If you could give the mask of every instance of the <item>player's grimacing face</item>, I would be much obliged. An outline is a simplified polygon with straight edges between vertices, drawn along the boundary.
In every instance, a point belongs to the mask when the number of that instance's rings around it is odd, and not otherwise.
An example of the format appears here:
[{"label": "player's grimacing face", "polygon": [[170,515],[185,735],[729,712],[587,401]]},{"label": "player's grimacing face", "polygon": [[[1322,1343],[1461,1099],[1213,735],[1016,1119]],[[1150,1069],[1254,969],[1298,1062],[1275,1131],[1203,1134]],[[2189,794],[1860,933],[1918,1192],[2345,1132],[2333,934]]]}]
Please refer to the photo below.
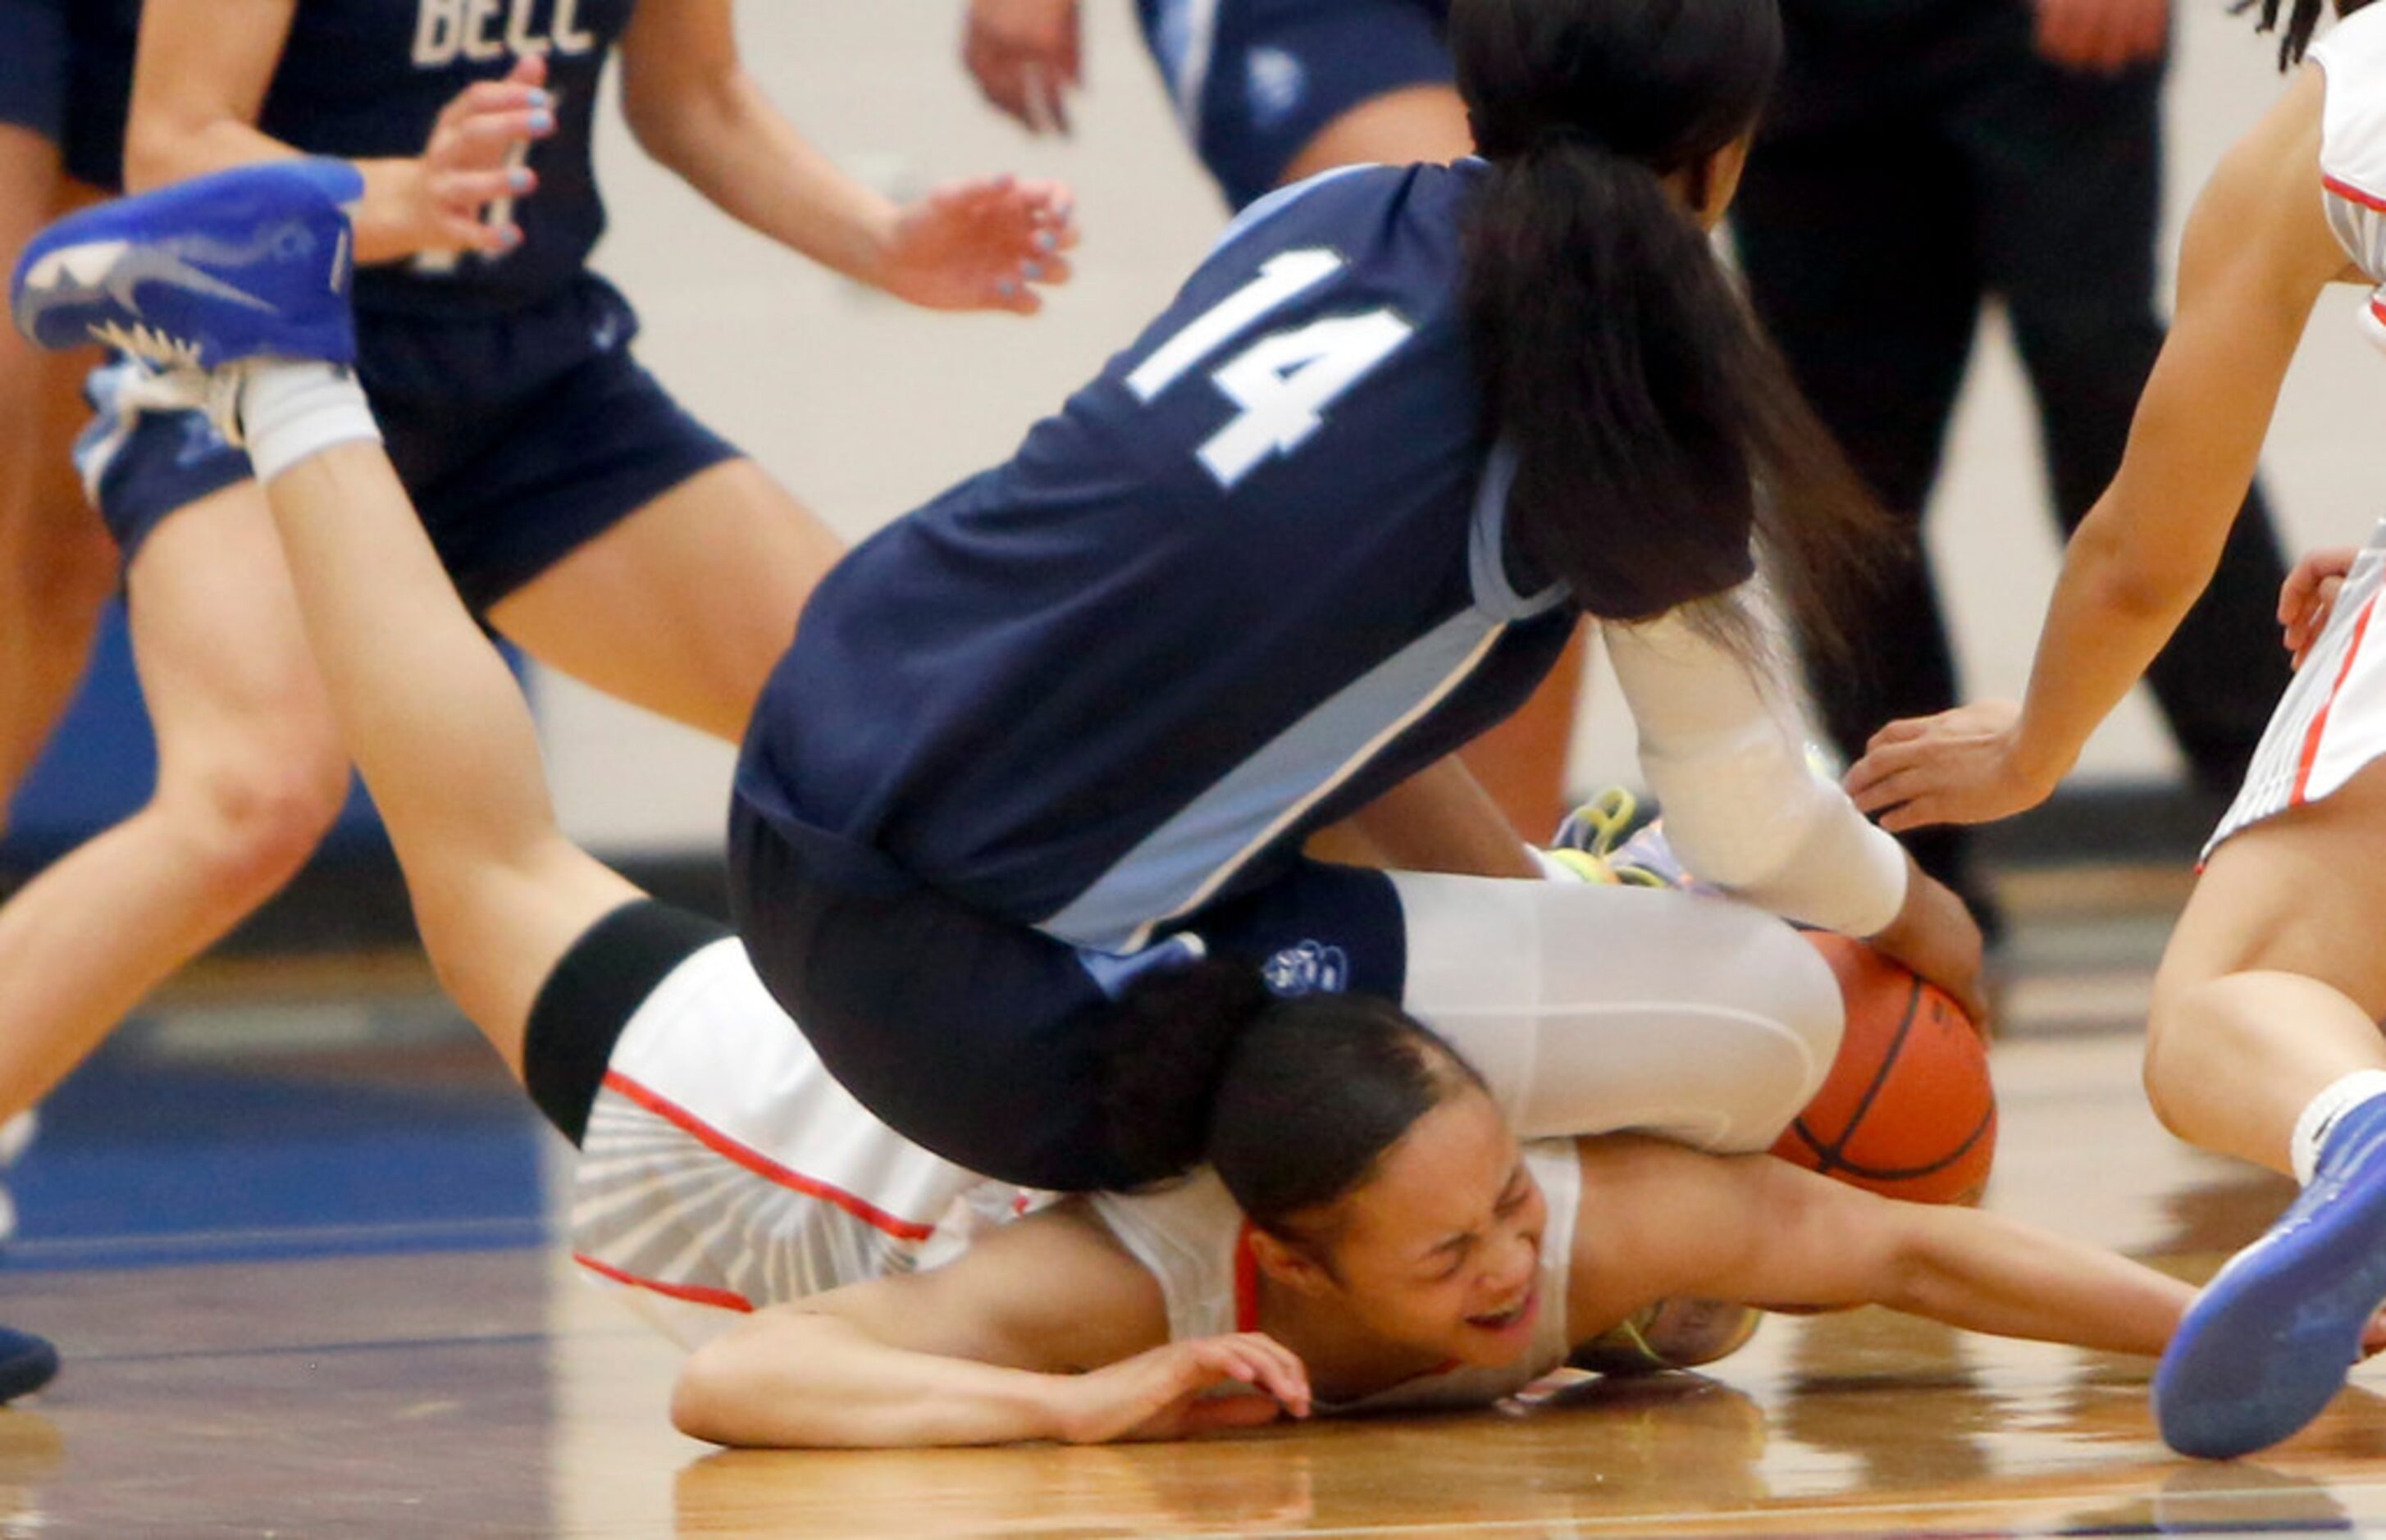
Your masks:
[{"label": "player's grimacing face", "polygon": [[1511,1363],[1530,1346],[1538,1312],[1551,1304],[1538,1298],[1539,1253],[1547,1221],[1547,1202],[1525,1164],[1514,1134],[1486,1093],[1471,1087],[1428,1111],[1388,1154],[1374,1179],[1341,1201],[1332,1260],[1346,1304],[1361,1324],[1386,1340],[1476,1366]]}]

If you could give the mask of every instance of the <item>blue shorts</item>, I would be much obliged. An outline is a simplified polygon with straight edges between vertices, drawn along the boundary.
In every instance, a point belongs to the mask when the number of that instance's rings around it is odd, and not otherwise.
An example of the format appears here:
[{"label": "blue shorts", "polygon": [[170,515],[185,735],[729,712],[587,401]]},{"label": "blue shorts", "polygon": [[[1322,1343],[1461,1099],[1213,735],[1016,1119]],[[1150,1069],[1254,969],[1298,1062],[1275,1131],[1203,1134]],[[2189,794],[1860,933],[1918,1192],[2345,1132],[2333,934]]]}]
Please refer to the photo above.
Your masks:
[{"label": "blue shorts", "polygon": [[[739,452],[691,418],[629,354],[637,323],[626,302],[599,279],[589,275],[545,306],[496,319],[449,321],[359,316],[359,370],[395,465],[446,570],[469,606],[482,613],[658,496]],[[150,532],[174,511],[249,476],[246,455],[226,444],[196,412],[142,412],[122,407],[116,397],[122,364],[96,371],[90,393],[98,416],[77,448],[77,466],[129,565]]]},{"label": "blue shorts", "polygon": [[58,145],[67,171],[80,181],[111,191],[120,185],[124,126],[129,107],[133,46],[133,17],[125,0],[0,0],[0,121],[28,129]]},{"label": "blue shorts", "polygon": [[1138,19],[1188,139],[1233,207],[1242,208],[1275,187],[1297,155],[1329,123],[1364,102],[1407,87],[1450,84],[1453,73],[1443,39],[1448,0],[1137,0]]},{"label": "blue shorts", "polygon": [[[1095,1037],[1119,990],[1140,971],[1192,956],[1184,941],[1166,937],[1133,959],[1086,954],[1029,927],[984,914],[923,885],[881,854],[828,833],[768,819],[741,796],[733,805],[729,846],[733,911],[758,974],[798,1024],[835,1079],[895,1130],[950,1161],[996,1179],[1059,1192],[1116,1188],[1124,1180],[1100,1134],[1095,1090]],[[1400,899],[1385,873],[1303,861],[1247,895],[1211,906],[1187,921],[1208,956],[1251,960],[1282,994],[1349,989],[1400,1000],[1408,959]]]}]

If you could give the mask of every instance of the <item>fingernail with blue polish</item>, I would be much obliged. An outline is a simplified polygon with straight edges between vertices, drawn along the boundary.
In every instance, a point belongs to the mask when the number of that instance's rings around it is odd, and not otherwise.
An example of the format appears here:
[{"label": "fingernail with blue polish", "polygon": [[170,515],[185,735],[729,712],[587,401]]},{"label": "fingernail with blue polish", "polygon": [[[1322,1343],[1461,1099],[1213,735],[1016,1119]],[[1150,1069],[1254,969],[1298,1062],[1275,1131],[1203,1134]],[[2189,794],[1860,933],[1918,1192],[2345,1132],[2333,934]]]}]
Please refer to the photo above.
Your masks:
[{"label": "fingernail with blue polish", "polygon": [[534,88],[527,94],[526,102],[529,106],[534,108],[546,108],[551,106],[552,99],[548,93],[543,88]]},{"label": "fingernail with blue polish", "polygon": [[517,168],[509,171],[508,181],[509,188],[517,193],[528,190],[532,183],[531,174],[525,169]]},{"label": "fingernail with blue polish", "polygon": [[1043,269],[1040,263],[1030,261],[1023,264],[1021,271],[1023,279],[1029,282],[1039,281],[1043,276]]},{"label": "fingernail with blue polish", "polygon": [[1058,237],[1052,231],[1038,231],[1036,237],[1036,244],[1041,251],[1049,252],[1057,250]]},{"label": "fingernail with blue polish", "polygon": [[1018,283],[1011,280],[1006,279],[998,282],[996,286],[997,294],[1003,297],[1013,297],[1018,292]]},{"label": "fingernail with blue polish", "polygon": [[551,131],[554,125],[554,119],[549,111],[540,110],[534,113],[529,121],[530,131],[534,133],[544,133]]}]

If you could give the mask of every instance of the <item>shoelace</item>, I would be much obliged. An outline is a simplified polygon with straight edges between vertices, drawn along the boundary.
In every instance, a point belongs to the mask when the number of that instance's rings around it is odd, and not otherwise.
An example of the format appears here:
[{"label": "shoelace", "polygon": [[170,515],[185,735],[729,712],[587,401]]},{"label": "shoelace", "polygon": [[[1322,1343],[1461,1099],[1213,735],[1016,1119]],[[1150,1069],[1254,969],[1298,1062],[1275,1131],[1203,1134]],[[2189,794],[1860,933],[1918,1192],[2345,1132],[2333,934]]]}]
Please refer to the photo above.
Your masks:
[{"label": "shoelace", "polygon": [[242,444],[237,414],[238,394],[246,371],[237,365],[206,373],[188,368],[161,369],[144,360],[134,360],[136,366],[119,382],[113,404],[118,410],[129,412],[158,412],[202,411],[231,445]]},{"label": "shoelace", "polygon": [[1646,867],[1615,858],[1617,849],[1634,831],[1639,804],[1633,793],[1621,786],[1608,786],[1568,816],[1562,823],[1549,853],[1551,858],[1593,883],[1664,888],[1676,886],[1665,876]]}]

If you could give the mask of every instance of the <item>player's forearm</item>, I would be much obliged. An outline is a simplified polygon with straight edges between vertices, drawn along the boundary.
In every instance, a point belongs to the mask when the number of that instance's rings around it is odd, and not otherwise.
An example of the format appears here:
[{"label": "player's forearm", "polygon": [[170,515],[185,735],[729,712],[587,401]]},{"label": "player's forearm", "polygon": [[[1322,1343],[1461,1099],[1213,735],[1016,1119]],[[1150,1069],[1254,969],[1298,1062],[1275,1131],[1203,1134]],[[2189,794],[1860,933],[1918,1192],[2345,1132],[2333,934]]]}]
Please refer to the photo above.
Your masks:
[{"label": "player's forearm", "polygon": [[1900,1286],[1879,1303],[1974,1331],[2100,1349],[2159,1355],[2194,1294],[2187,1285],[2113,1253],[1995,1216],[1967,1209],[1900,1206],[1910,1231],[1899,1258]]},{"label": "player's forearm", "polygon": [[2218,544],[2205,545],[2182,527],[2168,549],[2126,523],[2129,517],[2116,502],[2116,487],[2080,527],[2067,549],[2031,672],[2017,737],[2015,767],[2041,799],[2071,770],[2089,737],[2150,666],[2207,582],[2217,563]]},{"label": "player's forearm", "polygon": [[1454,757],[1436,763],[1352,815],[1349,821],[1394,870],[1493,877],[1537,878],[1542,874],[1518,834],[1464,765]]},{"label": "player's forearm", "polygon": [[1687,867],[1700,876],[1789,918],[1857,934],[1872,934],[1895,919],[1906,891],[1904,860],[1894,842],[1866,822],[1837,785],[1814,774],[1773,660],[1744,660],[1675,613],[1650,623],[1605,627],[1610,659],[1636,721],[1643,775],[1664,810],[1669,841]]},{"label": "player's forearm", "polygon": [[674,1425],[692,1437],[724,1445],[753,1447],[902,1447],[998,1444],[1065,1436],[1061,1405],[1069,1378],[895,1348],[835,1317],[785,1309],[762,1312],[696,1352],[684,1369],[672,1402]]},{"label": "player's forearm", "polygon": [[893,202],[846,174],[796,131],[747,72],[739,69],[701,87],[676,92],[667,107],[652,106],[634,116],[632,124],[643,147],[726,214],[773,240],[857,281],[875,284],[898,213]]}]

